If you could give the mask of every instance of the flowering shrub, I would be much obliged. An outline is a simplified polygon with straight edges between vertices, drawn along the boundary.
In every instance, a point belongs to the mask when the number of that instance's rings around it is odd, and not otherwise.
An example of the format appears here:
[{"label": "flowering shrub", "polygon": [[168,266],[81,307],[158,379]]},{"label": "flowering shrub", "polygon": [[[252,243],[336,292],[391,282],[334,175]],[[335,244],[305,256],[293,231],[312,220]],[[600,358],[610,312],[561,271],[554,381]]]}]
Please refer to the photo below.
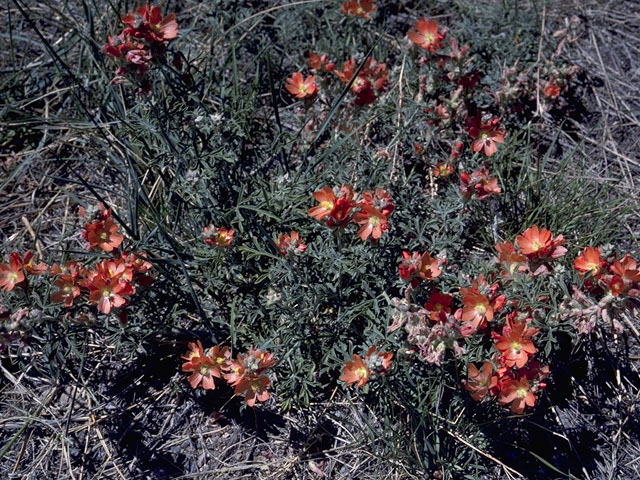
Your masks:
[{"label": "flowering shrub", "polygon": [[[80,182],[98,205],[80,209],[81,227],[65,228],[61,242],[36,255],[26,248],[9,250],[0,266],[0,344],[13,352],[41,349],[53,368],[84,372],[84,350],[106,345],[131,360],[147,356],[169,392],[192,409],[215,410],[214,418],[242,419],[247,405],[259,439],[271,415],[306,419],[327,418],[352,435],[368,436],[376,457],[416,463],[426,478],[490,475],[494,459],[509,465],[514,461],[504,444],[534,449],[523,430],[539,425],[556,434],[548,405],[574,400],[570,368],[585,358],[581,349],[598,340],[618,342],[619,336],[636,329],[640,270],[632,254],[616,254],[608,243],[621,238],[620,229],[599,203],[608,192],[588,188],[586,179],[565,169],[576,162],[550,163],[555,151],[544,152],[532,117],[562,107],[577,71],[554,61],[533,60],[541,43],[528,41],[535,55],[502,51],[505,42],[517,44],[501,23],[480,39],[470,35],[459,7],[442,3],[427,14],[409,5],[356,0],[328,6],[299,1],[255,12],[240,2],[223,2],[215,21],[178,5],[186,47],[167,65],[167,49],[178,36],[177,18],[148,3],[121,17],[122,29],[102,49],[118,66],[111,84],[129,82],[155,96],[141,99],[134,92],[104,87],[95,104],[105,136],[86,142],[86,155],[108,151],[104,175]],[[553,459],[536,464],[549,477]],[[300,30],[309,34],[301,46]]]}]

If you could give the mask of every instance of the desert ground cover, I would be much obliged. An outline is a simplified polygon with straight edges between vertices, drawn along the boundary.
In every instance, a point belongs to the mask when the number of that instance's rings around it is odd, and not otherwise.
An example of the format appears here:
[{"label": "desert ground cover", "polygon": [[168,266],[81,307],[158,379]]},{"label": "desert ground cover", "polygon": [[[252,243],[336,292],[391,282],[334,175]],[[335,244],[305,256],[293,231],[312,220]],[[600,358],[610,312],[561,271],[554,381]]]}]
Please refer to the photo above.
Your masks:
[{"label": "desert ground cover", "polygon": [[358,0],[239,1],[7,0],[0,10],[4,29],[0,40],[0,478],[87,479],[640,479],[639,217],[640,6],[635,1],[451,0],[410,1]]}]

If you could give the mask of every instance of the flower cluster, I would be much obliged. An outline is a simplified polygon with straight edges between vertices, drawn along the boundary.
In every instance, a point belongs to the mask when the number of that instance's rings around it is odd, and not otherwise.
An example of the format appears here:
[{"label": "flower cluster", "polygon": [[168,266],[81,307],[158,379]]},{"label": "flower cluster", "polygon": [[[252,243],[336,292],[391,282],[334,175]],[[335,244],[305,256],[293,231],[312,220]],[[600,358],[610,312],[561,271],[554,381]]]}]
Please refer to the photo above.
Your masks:
[{"label": "flower cluster", "polygon": [[103,52],[118,61],[119,65],[110,84],[121,84],[127,79],[136,81],[141,87],[140,91],[147,93],[150,89],[150,84],[146,78],[147,72],[151,69],[153,62],[163,57],[166,50],[166,45],[178,36],[178,27],[175,14],[169,14],[163,18],[159,6],[150,6],[148,2],[145,6],[137,8],[134,12],[128,13],[120,19],[126,26],[118,36],[108,37],[108,42],[103,48]]},{"label": "flower cluster", "polygon": [[486,167],[484,167],[478,171],[474,171],[471,175],[466,172],[462,172],[460,175],[460,192],[464,200],[472,198],[479,200],[485,199],[491,195],[499,194],[502,191],[498,183],[497,177],[489,178],[489,173]]},{"label": "flower cluster", "polygon": [[207,245],[211,246],[222,247],[227,247],[231,245],[235,232],[234,228],[215,227],[214,225],[204,226],[203,233],[204,241]]},{"label": "flower cluster", "polygon": [[468,323],[462,322],[459,314],[451,315],[451,305],[453,298],[434,289],[429,299],[423,307],[410,301],[407,297],[403,299],[393,298],[393,305],[392,322],[387,331],[391,333],[404,326],[407,337],[408,346],[406,350],[407,354],[417,354],[424,362],[440,366],[447,350],[453,351],[454,356],[458,357],[465,353],[464,339],[472,334],[473,330]]},{"label": "flower cluster", "polygon": [[373,0],[348,0],[343,3],[341,8],[341,12],[346,15],[356,16],[367,19],[371,19],[370,18],[371,13],[375,12],[376,8],[375,1]]},{"label": "flower cluster", "polygon": [[627,316],[637,304],[637,299],[640,293],[640,269],[634,258],[629,253],[619,258],[607,247],[585,247],[582,252],[573,262],[573,267],[583,279],[582,290],[574,285],[572,297],[564,300],[562,307],[562,317],[571,319],[573,326],[579,334],[590,334],[594,329],[599,318],[616,333],[623,331],[623,322],[626,318],[628,324],[632,324]]},{"label": "flower cluster", "polygon": [[307,246],[299,236],[298,232],[292,230],[289,234],[281,234],[278,240],[273,240],[276,246],[283,256],[286,256],[291,254],[298,255],[302,253],[306,250]]},{"label": "flower cluster", "polygon": [[189,349],[181,358],[186,361],[182,366],[182,372],[191,373],[188,380],[193,390],[201,384],[205,390],[215,390],[215,378],[223,378],[234,390],[235,395],[244,396],[246,404],[252,408],[257,401],[264,402],[269,398],[268,388],[271,380],[264,374],[276,363],[273,355],[267,352],[263,352],[259,349],[250,348],[244,355],[238,354],[236,359],[231,359],[231,353],[228,347],[217,345],[210,348],[205,352],[200,340],[188,344]]},{"label": "flower cluster", "polygon": [[361,225],[357,235],[364,241],[370,237],[375,241],[381,237],[383,232],[389,229],[388,216],[392,213],[395,207],[388,192],[376,187],[375,192],[367,191],[363,192],[360,199],[351,186],[343,185],[339,190],[326,186],[312,194],[314,198],[320,204],[309,209],[308,215],[319,220],[327,219],[326,224],[331,227],[344,228],[351,222]]},{"label": "flower cluster", "polygon": [[43,263],[34,264],[34,253],[30,250],[25,253],[24,258],[15,252],[10,253],[8,264],[0,263],[0,289],[7,291],[11,291],[17,286],[25,290],[28,286],[28,277],[31,275],[40,275],[47,272],[47,265]]},{"label": "flower cluster", "polygon": [[[91,269],[76,261],[68,261],[64,265],[55,263],[49,269],[50,275],[55,276],[54,286],[58,288],[51,295],[50,300],[54,303],[61,303],[69,309],[83,293],[87,293],[89,303],[96,304],[99,312],[109,315],[114,309],[121,309],[129,303],[126,297],[130,297],[136,293],[136,286],[149,286],[154,280],[148,273],[153,268],[145,253],[119,251],[125,237],[118,232],[118,225],[113,221],[110,209],[99,203],[96,208],[91,208],[89,212],[81,207],[79,216],[90,219],[82,233],[89,249],[98,249],[110,254],[111,258],[104,258],[96,263]],[[126,320],[126,311],[119,310],[121,321]]]},{"label": "flower cluster", "polygon": [[403,251],[401,263],[399,265],[399,273],[401,278],[410,284],[414,288],[418,286],[420,280],[432,280],[438,277],[441,273],[440,267],[444,262],[442,259],[434,258],[427,252],[424,253]]},{"label": "flower cluster", "polygon": [[[320,90],[317,79],[318,73],[323,70],[327,72],[332,72],[344,85],[351,84],[350,90],[354,96],[353,104],[359,106],[369,105],[375,102],[379,95],[387,89],[389,72],[385,63],[378,62],[373,58],[367,58],[358,72],[359,66],[355,59],[351,58],[343,63],[342,70],[336,69],[335,64],[327,61],[326,53],[321,56],[311,51],[309,58],[308,65],[316,74],[305,77],[301,72],[296,72],[286,79],[286,88],[290,94],[300,99],[312,100],[316,97]],[[326,80],[322,81],[326,84]]]},{"label": "flower cluster", "polygon": [[386,374],[390,367],[393,354],[388,352],[378,352],[376,346],[370,346],[363,360],[357,353],[353,355],[352,360],[346,361],[343,369],[343,373],[339,378],[348,386],[355,385],[358,387],[362,387],[367,383],[369,379]]}]

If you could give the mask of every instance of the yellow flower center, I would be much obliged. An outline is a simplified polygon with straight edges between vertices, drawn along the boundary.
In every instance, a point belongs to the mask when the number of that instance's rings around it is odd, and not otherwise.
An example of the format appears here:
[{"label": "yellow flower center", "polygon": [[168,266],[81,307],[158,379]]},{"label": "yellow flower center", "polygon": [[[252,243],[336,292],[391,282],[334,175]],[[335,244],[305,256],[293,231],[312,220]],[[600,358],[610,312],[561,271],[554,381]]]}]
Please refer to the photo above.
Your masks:
[{"label": "yellow flower center", "polygon": [[376,216],[373,216],[369,217],[369,224],[373,226],[378,226],[380,223],[380,219]]},{"label": "yellow flower center", "polygon": [[218,240],[220,243],[224,243],[227,239],[227,235],[223,233],[222,233],[218,235]]},{"label": "yellow flower center", "polygon": [[366,368],[362,367],[361,367],[355,370],[356,377],[357,376],[360,378],[364,378],[367,376],[367,372]]},{"label": "yellow flower center", "polygon": [[71,285],[65,285],[63,289],[65,293],[69,293],[68,294],[72,293],[73,289],[73,286]]},{"label": "yellow flower center", "polygon": [[443,306],[441,304],[437,303],[436,305],[435,303],[433,310],[434,312],[438,312],[442,310],[443,308]]},{"label": "yellow flower center", "polygon": [[537,251],[543,248],[543,245],[537,240],[536,240],[532,242],[533,249],[536,251]]},{"label": "yellow flower center", "polygon": [[333,210],[334,206],[334,203],[329,201],[325,201],[321,202],[320,206],[326,210]]},{"label": "yellow flower center", "polygon": [[522,348],[522,344],[521,343],[517,341],[513,341],[510,346],[511,350],[515,353],[519,353],[520,352]]},{"label": "yellow flower center", "polygon": [[257,380],[253,380],[252,382],[251,380],[251,389],[254,391],[256,391],[260,389],[260,384]]},{"label": "yellow flower center", "polygon": [[305,93],[307,92],[307,88],[305,84],[300,84],[299,86],[299,90],[301,93]]},{"label": "yellow flower center", "polygon": [[215,359],[217,364],[219,365],[225,362],[225,358],[223,357],[218,357]]},{"label": "yellow flower center", "polygon": [[477,304],[474,308],[477,313],[482,314],[482,315],[486,313],[486,306],[483,304]]},{"label": "yellow flower center", "polygon": [[99,239],[102,241],[106,241],[108,238],[108,234],[105,232],[101,232],[99,235]]},{"label": "yellow flower center", "polygon": [[432,33],[428,33],[424,35],[424,37],[425,43],[429,44],[433,43],[435,39],[435,35]]},{"label": "yellow flower center", "polygon": [[490,138],[490,136],[488,132],[484,131],[483,130],[480,134],[481,141],[482,140],[486,140]]},{"label": "yellow flower center", "polygon": [[102,291],[102,296],[105,297],[105,298],[110,296],[111,294],[111,289],[109,288],[104,288]]},{"label": "yellow flower center", "polygon": [[199,372],[202,375],[208,375],[210,370],[210,366],[208,365],[200,365]]},{"label": "yellow flower center", "polygon": [[6,276],[10,283],[11,282],[16,282],[18,278],[18,274],[15,272],[11,272]]},{"label": "yellow flower center", "polygon": [[526,397],[528,393],[528,389],[523,387],[519,387],[516,391],[516,394],[518,398],[524,398]]}]

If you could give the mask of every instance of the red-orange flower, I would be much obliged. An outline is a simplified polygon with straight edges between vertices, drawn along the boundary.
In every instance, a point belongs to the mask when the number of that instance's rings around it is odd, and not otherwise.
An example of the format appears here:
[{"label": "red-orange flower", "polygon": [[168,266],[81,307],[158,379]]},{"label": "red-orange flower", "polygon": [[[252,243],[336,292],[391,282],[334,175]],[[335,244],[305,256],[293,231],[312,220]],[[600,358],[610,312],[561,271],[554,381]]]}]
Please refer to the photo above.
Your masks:
[{"label": "red-orange flower", "polygon": [[319,220],[327,216],[331,217],[327,221],[327,225],[331,227],[345,227],[351,220],[351,212],[357,204],[354,201],[354,193],[352,186],[342,185],[337,194],[327,185],[313,194],[314,199],[321,204],[309,210],[309,215]]},{"label": "red-orange flower", "polygon": [[451,175],[454,171],[454,167],[450,163],[440,162],[436,162],[432,174],[437,177],[445,178]]},{"label": "red-orange flower", "polygon": [[509,242],[496,244],[494,247],[498,253],[498,262],[503,269],[500,273],[505,276],[512,276],[517,271],[522,271],[526,270],[527,258],[523,255],[516,253],[514,245]]},{"label": "red-orange flower", "polygon": [[392,201],[390,194],[382,188],[376,188],[373,194],[368,190],[363,192],[361,205],[368,205],[374,207],[384,215],[388,217],[394,210],[395,206]]},{"label": "red-orange flower", "polygon": [[429,313],[430,320],[434,322],[446,320],[446,315],[452,311],[450,306],[453,300],[452,296],[444,294],[437,290],[434,290],[425,304],[425,308]]},{"label": "red-orange flower", "polygon": [[534,336],[538,333],[539,329],[526,326],[526,322],[516,322],[514,323],[508,322],[503,328],[502,336],[494,333],[494,338],[497,340],[496,347],[501,352],[504,365],[508,367],[513,367],[522,368],[537,350],[530,338]]},{"label": "red-orange flower", "polygon": [[122,22],[129,26],[123,33],[136,37],[145,39],[151,42],[162,42],[171,40],[177,37],[178,33],[178,28],[175,14],[170,14],[163,18],[161,12],[161,8],[157,6],[151,7],[148,2],[145,6],[137,8],[135,12],[129,13],[122,18]]},{"label": "red-orange flower", "polygon": [[555,84],[553,80],[550,80],[545,87],[543,92],[546,97],[552,98],[556,98],[560,95],[561,91],[561,87],[556,84]]},{"label": "red-orange flower", "polygon": [[349,386],[355,384],[359,387],[364,386],[367,382],[371,373],[369,369],[361,357],[354,353],[352,361],[347,361],[343,368],[343,375],[339,378]]},{"label": "red-orange flower", "polygon": [[508,377],[503,378],[500,383],[500,395],[498,400],[501,405],[506,405],[511,404],[511,411],[516,414],[522,414],[526,406],[533,407],[535,404],[536,398],[532,391],[528,380],[526,376],[522,376],[518,380]]},{"label": "red-orange flower", "polygon": [[253,376],[245,376],[236,384],[234,393],[239,396],[244,394],[246,404],[251,407],[255,406],[256,401],[263,402],[267,401],[269,398],[269,393],[267,389],[270,385],[270,380],[265,376]]},{"label": "red-orange flower", "polygon": [[408,32],[408,36],[411,41],[420,47],[432,53],[437,52],[442,46],[442,41],[447,33],[439,31],[439,25],[435,20],[431,19],[420,18],[416,22],[412,29]]},{"label": "red-orange flower", "polygon": [[81,294],[80,289],[76,284],[77,276],[72,274],[65,275],[61,275],[56,279],[55,286],[59,288],[59,289],[51,295],[50,300],[55,303],[64,303],[64,307],[72,307],[75,299]]},{"label": "red-orange flower", "polygon": [[600,274],[602,267],[607,263],[602,260],[599,247],[596,248],[592,247],[585,247],[581,255],[576,258],[573,265],[575,270],[579,272],[581,277],[585,275],[588,271],[594,277]]},{"label": "red-orange flower", "polygon": [[119,247],[123,241],[124,237],[118,233],[118,225],[114,223],[111,217],[110,210],[107,210],[107,214],[103,218],[90,223],[87,223],[83,232],[84,237],[88,243],[90,249],[97,247],[106,252],[110,252]]},{"label": "red-orange flower", "polygon": [[313,97],[317,94],[318,88],[315,82],[315,76],[313,75],[304,78],[301,72],[295,72],[286,81],[286,89],[297,98],[304,99]]},{"label": "red-orange flower", "polygon": [[47,265],[44,263],[34,264],[34,255],[32,251],[28,250],[25,254],[24,258],[22,261],[23,268],[26,273],[30,275],[40,275],[46,273],[48,269]]},{"label": "red-orange flower", "polygon": [[468,377],[464,388],[472,393],[472,398],[477,401],[481,400],[483,398],[493,389],[497,386],[497,376],[493,375],[493,366],[489,361],[484,362],[481,371],[471,362],[468,366]]},{"label": "red-orange flower", "polygon": [[89,301],[93,303],[97,303],[97,307],[99,311],[108,315],[113,307],[117,308],[123,306],[126,302],[125,296],[129,296],[135,294],[135,287],[131,284],[117,277],[113,278],[105,277],[94,272],[85,282],[85,286],[90,290]]},{"label": "red-orange flower", "polygon": [[479,292],[477,288],[472,287],[470,288],[460,288],[460,292],[462,296],[462,301],[464,306],[462,312],[462,318],[463,322],[471,322],[473,329],[479,329],[485,322],[493,320],[494,310],[489,300],[486,296]]},{"label": "red-orange flower", "polygon": [[209,356],[204,354],[201,342],[199,340],[195,343],[192,342],[188,344],[189,349],[181,358],[187,361],[181,366],[183,371],[192,373],[188,380],[193,389],[197,388],[202,383],[202,388],[213,390],[215,387],[214,377],[220,378],[220,366]]},{"label": "red-orange flower", "polygon": [[498,194],[502,192],[496,177],[490,178],[488,177],[489,173],[487,168],[483,167],[480,171],[475,171],[470,175],[466,172],[462,172],[460,175],[460,191],[462,196],[466,198],[473,194],[476,199],[480,200],[484,199],[493,194]]},{"label": "red-orange flower", "polygon": [[442,273],[440,267],[440,263],[437,258],[432,258],[428,252],[424,252],[420,258],[418,265],[417,273],[420,278],[424,280],[432,280],[438,277]]},{"label": "red-orange flower", "polygon": [[292,230],[289,234],[281,234],[278,240],[274,242],[281,253],[284,257],[290,253],[298,254],[302,253],[306,250],[307,246],[299,236],[298,232]]},{"label": "red-orange flower", "polygon": [[308,214],[318,220],[323,219],[331,213],[335,206],[336,196],[330,186],[326,186],[321,189],[313,193],[313,198],[321,204],[317,206],[310,208]]},{"label": "red-orange flower", "polygon": [[359,212],[354,215],[353,219],[355,223],[362,225],[358,232],[358,236],[363,240],[367,240],[370,235],[374,240],[378,240],[381,236],[383,231],[387,231],[389,223],[385,215],[372,206],[364,205]]},{"label": "red-orange flower", "polygon": [[639,270],[636,262],[631,255],[627,254],[621,260],[615,259],[610,267],[611,272],[621,277],[626,284],[640,281],[640,270]]},{"label": "red-orange flower", "polygon": [[25,279],[25,275],[23,269],[23,264],[19,254],[12,252],[9,256],[9,265],[0,263],[0,287],[6,291],[12,291],[15,286],[21,284]]},{"label": "red-orange flower", "polygon": [[391,365],[391,361],[393,357],[393,354],[389,352],[378,352],[375,345],[369,348],[366,355],[364,360],[369,370],[373,374],[378,375],[382,375],[386,373],[389,369]]},{"label": "red-orange flower", "polygon": [[238,354],[237,359],[229,362],[228,373],[224,374],[225,379],[230,385],[235,387],[235,395],[244,395],[247,405],[253,407],[256,401],[265,401],[269,398],[269,394],[266,390],[270,384],[269,379],[263,374],[276,363],[273,354],[256,349],[250,348],[249,352],[244,355]]},{"label": "red-orange flower", "polygon": [[497,152],[497,147],[496,143],[504,143],[505,135],[504,129],[498,127],[500,119],[493,119],[486,123],[482,122],[479,116],[467,118],[467,133],[474,139],[471,145],[473,151],[478,152],[483,152],[487,157],[491,156]]},{"label": "red-orange flower", "polygon": [[215,227],[211,225],[204,227],[204,240],[207,245],[221,247],[227,247],[231,245],[235,232],[234,228]]},{"label": "red-orange flower", "polygon": [[540,229],[536,224],[526,230],[520,235],[516,236],[516,244],[524,255],[530,258],[549,258],[556,259],[566,254],[567,250],[562,246],[564,239],[562,235],[558,235],[556,238],[552,238],[552,233],[548,230],[544,228]]},{"label": "red-orange flower", "polygon": [[376,6],[374,0],[349,0],[344,2],[341,8],[341,13],[348,15],[358,16],[363,18],[370,19],[370,14],[376,10]]}]

